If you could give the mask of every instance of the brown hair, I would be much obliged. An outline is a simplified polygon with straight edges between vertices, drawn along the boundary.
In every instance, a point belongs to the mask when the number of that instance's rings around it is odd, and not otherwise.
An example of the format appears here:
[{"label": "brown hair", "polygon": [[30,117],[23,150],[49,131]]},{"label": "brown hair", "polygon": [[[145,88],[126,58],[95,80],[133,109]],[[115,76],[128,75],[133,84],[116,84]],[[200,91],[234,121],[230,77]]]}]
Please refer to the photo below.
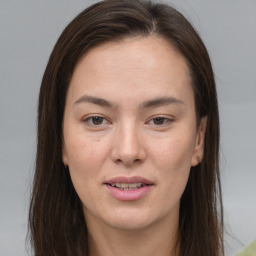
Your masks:
[{"label": "brown hair", "polygon": [[191,168],[190,176],[185,190],[181,198],[179,223],[180,255],[185,256],[218,256],[223,255],[223,222],[219,166],[219,121],[216,91],[214,77],[210,60],[206,49],[198,34],[189,22],[175,9],[167,5],[137,0],[106,0],[95,4],[81,12],[65,29],[58,40],[49,59],[42,81],[39,98],[38,115],[38,140],[35,172],[29,217],[31,240],[36,256],[62,256],[67,255],[72,256],[87,255],[87,231],[80,200],[74,189],[69,174],[62,162],[62,123],[66,94],[75,65],[83,54],[93,47],[103,43],[123,39],[127,37],[139,36],[146,37],[152,34],[164,38],[177,48],[180,53],[186,58],[190,70],[195,97],[197,121],[203,117],[208,116],[205,141],[204,157],[198,166]]}]

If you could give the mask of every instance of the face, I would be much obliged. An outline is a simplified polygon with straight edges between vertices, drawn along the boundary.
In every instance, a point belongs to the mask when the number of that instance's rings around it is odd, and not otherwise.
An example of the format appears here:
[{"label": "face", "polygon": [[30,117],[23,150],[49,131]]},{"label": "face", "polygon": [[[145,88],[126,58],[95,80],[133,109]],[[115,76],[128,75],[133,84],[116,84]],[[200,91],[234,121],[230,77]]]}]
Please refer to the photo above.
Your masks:
[{"label": "face", "polygon": [[68,166],[73,184],[82,203],[84,214],[87,224],[95,223],[123,229],[144,228],[167,219],[178,219],[180,199],[187,182],[191,166],[195,166],[203,155],[203,144],[206,119],[202,119],[199,128],[197,129],[194,97],[188,67],[184,58],[175,49],[171,44],[160,38],[154,37],[146,38],[132,38],[117,42],[107,43],[94,48],[87,52],[76,65],[67,94],[64,114],[63,129],[64,142],[63,149],[63,162]]}]

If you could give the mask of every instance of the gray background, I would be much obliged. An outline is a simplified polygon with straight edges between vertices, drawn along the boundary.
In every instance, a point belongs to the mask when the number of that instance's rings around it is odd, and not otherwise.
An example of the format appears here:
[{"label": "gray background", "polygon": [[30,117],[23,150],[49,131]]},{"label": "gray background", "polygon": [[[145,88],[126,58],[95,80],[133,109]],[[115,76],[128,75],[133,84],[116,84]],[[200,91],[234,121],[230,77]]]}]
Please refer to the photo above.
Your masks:
[{"label": "gray background", "polygon": [[[33,172],[36,143],[36,105],[41,78],[50,53],[60,33],[71,19],[83,9],[96,1],[68,0],[43,0],[39,1],[25,0],[0,0],[0,165],[0,255],[7,256],[27,256],[25,244],[27,225],[27,215],[31,181]],[[173,4],[194,24],[204,41],[211,56],[215,72],[219,97],[221,126],[221,166],[225,215],[225,222],[227,234],[226,239],[229,244],[226,255],[234,255],[247,244],[256,239],[256,130],[256,0],[196,0],[182,1],[165,1]]]}]

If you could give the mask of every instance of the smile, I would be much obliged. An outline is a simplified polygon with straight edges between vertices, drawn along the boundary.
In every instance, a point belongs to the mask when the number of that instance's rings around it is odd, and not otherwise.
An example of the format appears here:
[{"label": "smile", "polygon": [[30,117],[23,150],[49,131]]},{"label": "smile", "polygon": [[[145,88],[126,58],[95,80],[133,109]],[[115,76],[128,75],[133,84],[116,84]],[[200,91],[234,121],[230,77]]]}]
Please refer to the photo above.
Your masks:
[{"label": "smile", "polygon": [[120,201],[136,201],[143,198],[150,193],[154,186],[154,183],[149,180],[145,179],[146,178],[135,176],[137,177],[116,177],[107,181],[103,183],[106,187],[108,192],[111,196],[112,197]]},{"label": "smile", "polygon": [[111,185],[113,187],[115,187],[122,190],[132,190],[140,188],[144,186],[146,186],[146,184],[140,183],[134,183],[130,184],[122,183],[111,183],[113,184],[108,184]]}]

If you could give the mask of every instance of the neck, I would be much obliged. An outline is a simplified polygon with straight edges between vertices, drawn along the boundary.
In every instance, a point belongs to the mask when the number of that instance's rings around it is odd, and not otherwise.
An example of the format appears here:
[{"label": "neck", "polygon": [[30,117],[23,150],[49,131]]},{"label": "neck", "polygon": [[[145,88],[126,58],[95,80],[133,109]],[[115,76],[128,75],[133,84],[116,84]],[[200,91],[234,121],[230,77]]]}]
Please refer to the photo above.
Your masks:
[{"label": "neck", "polygon": [[89,256],[111,256],[115,255],[124,256],[153,256],[157,255],[166,256],[179,256],[178,235],[178,221],[173,221],[167,220],[160,223],[153,224],[148,227],[142,229],[130,230],[124,230],[111,227],[101,223],[100,227],[94,223],[94,224],[88,226],[89,250]]}]

